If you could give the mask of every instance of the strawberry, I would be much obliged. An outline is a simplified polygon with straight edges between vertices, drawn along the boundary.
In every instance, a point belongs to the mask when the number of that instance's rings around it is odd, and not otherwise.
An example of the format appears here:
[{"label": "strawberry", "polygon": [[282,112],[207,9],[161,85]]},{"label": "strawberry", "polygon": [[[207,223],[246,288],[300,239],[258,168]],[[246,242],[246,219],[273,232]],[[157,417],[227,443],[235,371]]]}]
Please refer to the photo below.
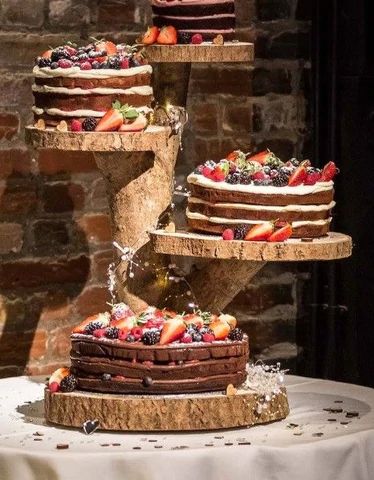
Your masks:
[{"label": "strawberry", "polygon": [[177,33],[176,29],[172,26],[166,26],[161,29],[159,34],[157,38],[157,42],[158,44],[167,45],[175,45],[177,42]]},{"label": "strawberry", "polygon": [[140,112],[138,116],[133,122],[129,123],[124,123],[119,129],[120,132],[135,132],[142,131],[147,127],[148,123],[148,121],[146,117],[141,113]]},{"label": "strawberry", "polygon": [[287,223],[286,225],[279,229],[274,232],[267,240],[269,242],[282,242],[290,238],[292,234],[293,230],[291,225]]},{"label": "strawberry", "polygon": [[235,317],[231,315],[225,314],[221,314],[218,318],[220,319],[218,320],[224,321],[229,324],[230,328],[233,329],[236,327],[237,323],[237,321]]},{"label": "strawberry", "polygon": [[132,329],[136,324],[136,317],[134,316],[129,316],[131,317],[122,318],[110,321],[110,326],[112,327],[116,327],[120,329]]},{"label": "strawberry", "polygon": [[215,339],[217,340],[221,340],[226,339],[230,331],[230,325],[225,321],[218,318],[219,319],[215,320],[209,324],[209,328],[213,331]]},{"label": "strawberry", "polygon": [[306,180],[307,176],[307,171],[306,166],[303,165],[303,163],[298,167],[296,168],[289,178],[288,185],[291,186],[296,186],[300,185]]},{"label": "strawberry", "polygon": [[219,182],[224,181],[229,172],[230,168],[230,165],[228,161],[224,160],[225,161],[221,161],[218,165],[216,165],[211,175],[211,177],[214,181]]},{"label": "strawberry", "polygon": [[245,154],[240,150],[236,150],[231,152],[226,156],[226,160],[230,161],[234,163],[241,158],[243,159],[244,158],[245,160]]},{"label": "strawberry", "polygon": [[203,41],[203,36],[201,34],[197,33],[193,35],[191,39],[191,44],[201,44]]},{"label": "strawberry", "polygon": [[122,106],[119,101],[115,101],[112,105],[112,108],[106,112],[106,113],[100,120],[97,125],[95,129],[96,132],[115,131],[119,129],[123,124],[125,120],[135,120],[139,115],[136,109],[133,108],[126,104]]},{"label": "strawberry", "polygon": [[204,166],[202,170],[202,175],[209,179],[212,179],[212,176],[214,169],[210,167],[206,166]]},{"label": "strawberry", "polygon": [[86,326],[93,322],[100,322],[104,324],[105,326],[109,324],[109,315],[105,313],[98,313],[100,314],[93,315],[88,317],[82,322],[72,330],[72,333],[84,333],[85,329]]},{"label": "strawberry", "polygon": [[265,164],[269,158],[273,155],[269,150],[265,150],[249,157],[248,160],[251,161],[255,161],[261,164],[261,165],[265,165]]},{"label": "strawberry", "polygon": [[141,39],[139,43],[146,45],[150,45],[155,43],[159,35],[160,31],[158,27],[154,26],[150,27],[149,27]]},{"label": "strawberry", "polygon": [[183,317],[183,319],[186,325],[191,325],[191,324],[195,325],[199,328],[201,328],[204,326],[204,322],[201,316],[197,314],[193,313],[192,314],[188,314]]},{"label": "strawberry", "polygon": [[222,234],[222,238],[227,241],[229,240],[233,240],[234,238],[234,231],[231,229],[225,229]]},{"label": "strawberry", "polygon": [[[115,44],[112,42],[103,40],[96,43],[95,46],[96,51],[100,52],[101,51],[106,51],[106,53],[109,57],[109,55],[113,55],[117,53],[117,48]],[[95,60],[101,61],[99,60],[102,58],[104,57],[100,57]]]},{"label": "strawberry", "polygon": [[52,51],[51,49],[46,51],[41,55],[41,57],[46,58],[51,58],[52,53],[53,49]]},{"label": "strawberry", "polygon": [[331,181],[335,176],[338,172],[338,170],[334,162],[330,161],[325,166],[322,171],[321,177],[319,181],[324,182]]},{"label": "strawberry", "polygon": [[73,119],[71,122],[71,131],[77,132],[82,131],[82,123],[77,119]]},{"label": "strawberry", "polygon": [[319,181],[320,181],[321,175],[321,173],[317,171],[313,171],[313,172],[307,174],[307,176],[304,182],[305,185],[313,185]]},{"label": "strawberry", "polygon": [[203,342],[210,343],[214,341],[216,339],[214,334],[209,333],[205,333],[204,335],[203,333]]},{"label": "strawberry", "polygon": [[275,225],[274,227],[274,222],[267,222],[263,223],[257,224],[250,229],[247,233],[245,237],[246,242],[247,241],[262,241],[266,240],[271,236],[274,231]]},{"label": "strawberry", "polygon": [[183,320],[179,318],[175,318],[166,321],[163,327],[161,334],[160,341],[160,345],[168,344],[181,338],[184,333],[186,329],[186,326]]},{"label": "strawberry", "polygon": [[61,382],[64,378],[70,374],[70,370],[66,367],[62,367],[53,372],[49,379],[48,384],[49,390],[53,393],[59,391]]}]

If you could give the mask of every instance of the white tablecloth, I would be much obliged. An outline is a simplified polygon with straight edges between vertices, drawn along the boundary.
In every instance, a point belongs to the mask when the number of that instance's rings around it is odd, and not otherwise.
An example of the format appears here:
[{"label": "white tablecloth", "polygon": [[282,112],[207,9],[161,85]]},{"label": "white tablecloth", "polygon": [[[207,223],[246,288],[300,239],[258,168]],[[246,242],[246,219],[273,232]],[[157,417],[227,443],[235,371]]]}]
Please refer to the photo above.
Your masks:
[{"label": "white tablecloth", "polygon": [[[23,377],[0,380],[0,480],[175,480],[360,480],[374,480],[374,390],[353,385],[289,376],[287,380],[291,413],[286,420],[268,425],[236,430],[186,434],[137,434],[96,432],[88,437],[82,430],[65,429],[46,425],[43,416],[43,385],[39,379]],[[347,412],[358,412],[359,417],[347,418]],[[343,413],[331,413],[325,409],[342,409]],[[69,445],[68,449],[56,449],[57,444]]]}]

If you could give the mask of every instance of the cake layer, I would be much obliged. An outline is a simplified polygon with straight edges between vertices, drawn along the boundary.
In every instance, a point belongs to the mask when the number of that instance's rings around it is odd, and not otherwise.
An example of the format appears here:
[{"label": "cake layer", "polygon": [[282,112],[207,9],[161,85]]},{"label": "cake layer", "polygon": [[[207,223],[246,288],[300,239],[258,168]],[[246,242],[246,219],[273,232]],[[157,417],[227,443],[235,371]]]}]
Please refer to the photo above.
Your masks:
[{"label": "cake layer", "polygon": [[192,29],[204,33],[205,30],[217,30],[218,32],[233,29],[235,28],[235,14],[229,14],[227,15],[217,15],[202,17],[192,17],[162,16],[157,16],[153,17],[153,24],[159,27],[167,25],[172,25],[178,30],[184,31]]},{"label": "cake layer", "polygon": [[149,85],[151,84],[151,73],[147,72],[145,73],[134,74],[130,76],[117,76],[105,78],[99,76],[95,78],[75,78],[62,76],[58,77],[43,78],[35,77],[35,84],[39,86],[59,87],[88,89],[97,88],[118,88],[123,89],[140,86]]},{"label": "cake layer", "polygon": [[221,217],[229,219],[236,219],[270,221],[276,219],[287,222],[319,220],[328,219],[331,214],[331,209],[335,206],[335,202],[325,205],[298,205],[276,206],[269,206],[234,203],[210,203],[191,196],[188,200],[188,208],[191,213],[199,213],[211,217]]},{"label": "cake layer", "polygon": [[229,0],[205,2],[173,1],[152,0],[152,10],[154,15],[161,16],[182,16],[197,17],[224,14],[233,14],[235,11],[235,4],[234,0]]},{"label": "cake layer", "polygon": [[239,387],[246,379],[247,375],[245,370],[233,374],[219,375],[208,377],[200,377],[192,379],[166,381],[156,380],[146,387],[142,380],[125,378],[108,381],[104,381],[96,378],[78,377],[78,389],[107,393],[155,394],[172,394],[195,393],[214,391],[225,390],[229,384]]},{"label": "cake layer", "polygon": [[49,79],[58,77],[84,79],[106,79],[122,77],[123,78],[130,77],[142,74],[152,74],[152,68],[149,64],[136,67],[121,69],[100,69],[82,70],[78,67],[60,68],[52,69],[49,67],[41,67],[35,66],[33,69],[34,78]]},{"label": "cake layer", "polygon": [[[214,217],[206,217],[200,214],[192,214],[187,211],[187,216],[188,224],[190,228],[197,231],[218,234],[220,235],[226,228],[234,228],[241,225],[246,224],[249,226],[262,222],[251,221],[240,219],[237,220]],[[326,219],[328,220],[297,222],[292,222],[292,230],[293,228],[292,238],[309,238],[320,237],[328,234],[331,219]]]},{"label": "cake layer", "polygon": [[211,203],[225,202],[230,203],[239,203],[257,205],[279,206],[294,205],[309,205],[330,204],[333,200],[334,195],[333,182],[318,183],[314,186],[284,187],[263,187],[252,185],[232,185],[225,183],[216,183],[206,179],[210,186],[190,182],[190,174],[188,181],[191,195]]}]

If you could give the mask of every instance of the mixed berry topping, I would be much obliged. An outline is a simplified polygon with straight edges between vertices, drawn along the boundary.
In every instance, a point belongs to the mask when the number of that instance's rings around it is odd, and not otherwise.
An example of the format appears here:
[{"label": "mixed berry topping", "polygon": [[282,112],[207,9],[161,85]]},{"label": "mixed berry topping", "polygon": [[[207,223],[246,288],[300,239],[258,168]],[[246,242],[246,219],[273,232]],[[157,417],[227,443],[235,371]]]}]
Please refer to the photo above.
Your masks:
[{"label": "mixed berry topping", "polygon": [[268,150],[260,152],[254,155],[245,153],[239,150],[230,153],[226,158],[216,162],[210,160],[199,166],[194,170],[195,174],[203,176],[215,182],[225,182],[232,185],[241,185],[270,186],[279,187],[305,185],[313,185],[319,182],[331,181],[335,176],[338,171],[334,163],[330,162],[322,169],[312,167],[309,160],[300,161],[294,158],[285,162],[280,159],[273,153]]},{"label": "mixed berry topping", "polygon": [[82,70],[101,69],[125,69],[142,65],[146,63],[145,59],[139,51],[134,47],[128,45],[122,44],[117,45],[112,42],[103,40],[99,40],[84,46],[78,46],[72,43],[66,44],[47,51],[35,59],[35,64],[40,68],[49,68],[54,69],[58,68],[65,69],[73,67],[78,67]]}]

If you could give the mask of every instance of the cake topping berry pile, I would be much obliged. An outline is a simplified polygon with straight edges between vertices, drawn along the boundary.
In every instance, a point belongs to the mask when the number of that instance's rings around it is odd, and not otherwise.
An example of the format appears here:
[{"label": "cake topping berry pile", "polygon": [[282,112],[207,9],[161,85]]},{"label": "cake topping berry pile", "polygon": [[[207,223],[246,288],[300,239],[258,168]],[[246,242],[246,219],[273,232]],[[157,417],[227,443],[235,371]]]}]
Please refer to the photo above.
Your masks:
[{"label": "cake topping berry pile", "polygon": [[75,67],[79,67],[80,70],[103,69],[113,69],[117,70],[140,66],[147,63],[143,56],[135,47],[123,44],[116,45],[112,42],[103,40],[97,40],[85,46],[78,46],[72,43],[68,43],[46,51],[40,56],[35,59],[35,63],[39,68],[64,69]]},{"label": "cake topping berry pile", "polygon": [[218,316],[210,313],[197,311],[191,314],[177,314],[176,312],[149,307],[137,316],[124,304],[115,304],[110,312],[89,317],[73,329],[73,333],[93,336],[97,338],[103,338],[130,343],[141,343],[146,346],[165,345],[172,343],[186,344],[199,342],[210,343],[217,341],[239,341],[243,339],[244,332],[237,327],[237,322],[234,316],[223,314]]},{"label": "cake topping berry pile", "polygon": [[334,162],[330,162],[322,169],[316,168],[312,166],[309,160],[300,161],[294,158],[285,162],[281,160],[273,153],[268,150],[260,152],[254,155],[246,154],[238,149],[230,153],[226,158],[216,162],[210,160],[199,166],[193,172],[215,182],[224,182],[234,185],[272,186],[277,187],[308,185],[313,185],[319,182],[325,182],[333,180],[338,171]]}]

